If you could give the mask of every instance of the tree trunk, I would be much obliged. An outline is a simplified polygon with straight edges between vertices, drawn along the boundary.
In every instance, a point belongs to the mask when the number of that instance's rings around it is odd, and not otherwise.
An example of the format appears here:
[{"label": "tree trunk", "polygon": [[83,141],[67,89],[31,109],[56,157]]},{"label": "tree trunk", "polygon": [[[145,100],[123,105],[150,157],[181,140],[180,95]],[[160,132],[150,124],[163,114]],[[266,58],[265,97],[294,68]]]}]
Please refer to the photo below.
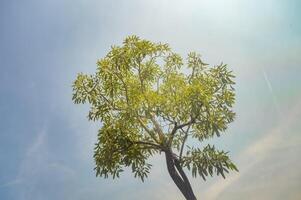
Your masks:
[{"label": "tree trunk", "polygon": [[178,188],[187,200],[197,200],[194,194],[189,181],[181,166],[180,165],[179,161],[173,154],[171,150],[166,150],[165,153],[166,160],[167,166],[168,171],[175,184],[176,184]]}]

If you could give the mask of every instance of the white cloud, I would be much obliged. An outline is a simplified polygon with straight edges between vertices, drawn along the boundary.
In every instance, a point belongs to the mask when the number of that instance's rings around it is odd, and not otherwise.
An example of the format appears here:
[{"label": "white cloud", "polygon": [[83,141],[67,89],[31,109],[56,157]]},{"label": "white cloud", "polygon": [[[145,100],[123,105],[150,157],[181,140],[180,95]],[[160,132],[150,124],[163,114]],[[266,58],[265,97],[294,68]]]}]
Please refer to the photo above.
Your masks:
[{"label": "white cloud", "polygon": [[[299,101],[287,114],[283,116],[282,120],[277,127],[273,128],[263,135],[265,136],[261,138],[247,147],[238,157],[238,165],[240,169],[239,173],[230,174],[232,175],[225,180],[223,180],[214,182],[205,192],[205,199],[212,200],[218,199],[221,194],[228,188],[235,183],[240,181],[243,177],[257,170],[257,164],[265,161],[268,157],[272,156],[275,151],[276,150],[286,145],[288,147],[292,146],[292,147],[296,146],[296,142],[300,144],[300,140],[290,140],[290,144],[287,143],[288,132],[292,132],[292,126],[299,122],[301,115],[301,101]],[[270,180],[272,182],[274,181]]]},{"label": "white cloud", "polygon": [[10,181],[9,181],[0,185],[0,188],[4,187],[8,187],[17,185],[23,182],[22,181],[21,179],[15,179]]},{"label": "white cloud", "polygon": [[[51,149],[49,146],[47,127],[43,127],[42,130],[37,133],[32,143],[24,154],[24,157],[20,165],[18,173],[16,179],[12,181],[2,185],[0,187],[10,187],[18,185],[18,190],[14,192],[15,197],[20,200],[35,199],[49,199],[50,197],[45,190],[47,191],[47,185],[59,184],[64,183],[67,181],[72,181],[76,175],[74,170],[70,167],[55,159],[52,154]],[[40,186],[45,185],[42,187]]]}]

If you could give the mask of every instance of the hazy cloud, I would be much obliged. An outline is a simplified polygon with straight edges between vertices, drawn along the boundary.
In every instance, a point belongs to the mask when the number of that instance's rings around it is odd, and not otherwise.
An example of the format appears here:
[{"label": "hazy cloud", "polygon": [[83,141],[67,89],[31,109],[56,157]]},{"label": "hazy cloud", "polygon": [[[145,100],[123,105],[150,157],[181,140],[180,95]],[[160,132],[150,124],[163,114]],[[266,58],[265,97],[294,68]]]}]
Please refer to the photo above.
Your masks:
[{"label": "hazy cloud", "polygon": [[[283,116],[282,115],[282,119],[277,127],[273,128],[265,133],[264,136],[257,141],[249,145],[238,157],[240,172],[233,174],[225,180],[222,180],[215,183],[207,190],[205,195],[206,199],[214,200],[219,198],[223,199],[221,195],[227,189],[234,184],[239,185],[242,177],[247,176],[253,175],[260,176],[264,176],[264,174],[258,174],[258,168],[267,168],[273,171],[279,169],[275,168],[267,166],[274,166],[278,162],[285,163],[293,157],[294,158],[295,154],[291,154],[290,149],[296,150],[301,154],[301,149],[297,147],[301,144],[301,140],[288,140],[289,137],[295,137],[293,136],[300,133],[298,132],[294,132],[294,125],[298,124],[301,116],[301,98],[291,109],[288,113]],[[273,159],[268,163],[264,162],[270,157],[273,157],[279,149],[283,149],[287,154],[275,158],[277,160]],[[283,171],[279,171],[278,175],[281,174],[286,174],[291,171],[296,171],[296,166],[292,165]],[[267,197],[263,198],[261,193],[255,189],[253,191],[255,196],[257,197],[253,199],[266,199]],[[268,199],[275,199],[278,194],[277,191],[273,193],[269,193]],[[257,187],[251,184],[247,187]],[[297,190],[292,192],[300,194]],[[272,183],[277,180],[270,180]],[[252,184],[259,184],[256,182]],[[278,181],[277,184],[281,184]],[[276,179],[278,177],[273,177]],[[301,185],[301,182],[298,183]],[[299,172],[299,176],[301,175]]]}]

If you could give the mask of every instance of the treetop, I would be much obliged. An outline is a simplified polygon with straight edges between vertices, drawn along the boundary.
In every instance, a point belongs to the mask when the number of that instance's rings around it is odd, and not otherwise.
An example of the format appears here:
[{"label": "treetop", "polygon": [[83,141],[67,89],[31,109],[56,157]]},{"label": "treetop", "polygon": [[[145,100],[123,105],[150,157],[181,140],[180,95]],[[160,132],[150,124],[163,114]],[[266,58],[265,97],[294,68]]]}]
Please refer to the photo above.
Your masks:
[{"label": "treetop", "polygon": [[[110,173],[114,177],[119,175],[124,166],[131,166],[133,173],[143,180],[149,172],[151,165],[147,163],[147,159],[155,153],[171,149],[179,159],[182,165],[192,169],[194,176],[198,170],[198,174],[203,177],[215,169],[217,173],[224,174],[223,172],[228,169],[237,170],[235,166],[229,159],[225,152],[220,152],[209,146],[202,150],[197,148],[185,150],[185,143],[188,138],[193,138],[201,142],[213,136],[218,136],[226,130],[229,123],[234,120],[235,114],[232,109],[235,99],[233,73],[228,69],[227,65],[222,63],[211,67],[203,61],[200,55],[195,52],[189,53],[185,61],[180,55],[172,51],[168,44],[156,43],[133,36],[128,36],[121,46],[113,46],[106,56],[98,60],[96,73],[92,75],[79,74],[73,85],[73,102],[78,103],[89,103],[91,107],[88,116],[89,120],[102,121],[102,126],[99,132],[94,157],[96,164],[96,174],[107,177]],[[199,152],[199,156],[195,156],[194,152]]]}]

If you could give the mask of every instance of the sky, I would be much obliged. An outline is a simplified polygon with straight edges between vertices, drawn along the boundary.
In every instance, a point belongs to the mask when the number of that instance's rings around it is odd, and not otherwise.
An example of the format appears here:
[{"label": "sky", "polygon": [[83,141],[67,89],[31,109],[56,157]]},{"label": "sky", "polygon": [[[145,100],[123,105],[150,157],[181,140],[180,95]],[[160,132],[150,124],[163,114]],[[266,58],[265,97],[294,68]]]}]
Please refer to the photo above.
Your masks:
[{"label": "sky", "polygon": [[227,63],[236,76],[236,102],[234,109],[237,114],[236,119],[223,136],[210,140],[217,148],[226,150],[241,171],[228,174],[226,178],[217,177],[209,178],[205,183],[201,178],[191,179],[192,186],[198,199],[211,200],[233,200],[238,199],[255,200],[297,200],[301,198],[301,162],[299,156],[301,152],[301,25],[300,0],[231,0],[227,1],[215,0],[154,0],[150,1],[142,0],[29,0],[25,1],[9,0],[0,0],[0,165],[0,199],[21,200],[97,200],[101,199],[118,200],[137,200],[142,198],[146,200],[170,200],[183,198],[169,176],[162,155],[152,158],[153,168],[149,177],[143,184],[126,170],[119,180],[95,178],[93,158],[93,148],[101,122],[93,123],[87,120],[88,107],[83,105],[74,105],[72,101],[72,84],[78,72],[93,73],[96,69],[96,61],[107,53],[112,45],[120,45],[125,37],[133,34],[155,42],[169,43],[173,50],[185,57],[189,51],[197,51],[208,64],[215,65],[222,62]]}]

